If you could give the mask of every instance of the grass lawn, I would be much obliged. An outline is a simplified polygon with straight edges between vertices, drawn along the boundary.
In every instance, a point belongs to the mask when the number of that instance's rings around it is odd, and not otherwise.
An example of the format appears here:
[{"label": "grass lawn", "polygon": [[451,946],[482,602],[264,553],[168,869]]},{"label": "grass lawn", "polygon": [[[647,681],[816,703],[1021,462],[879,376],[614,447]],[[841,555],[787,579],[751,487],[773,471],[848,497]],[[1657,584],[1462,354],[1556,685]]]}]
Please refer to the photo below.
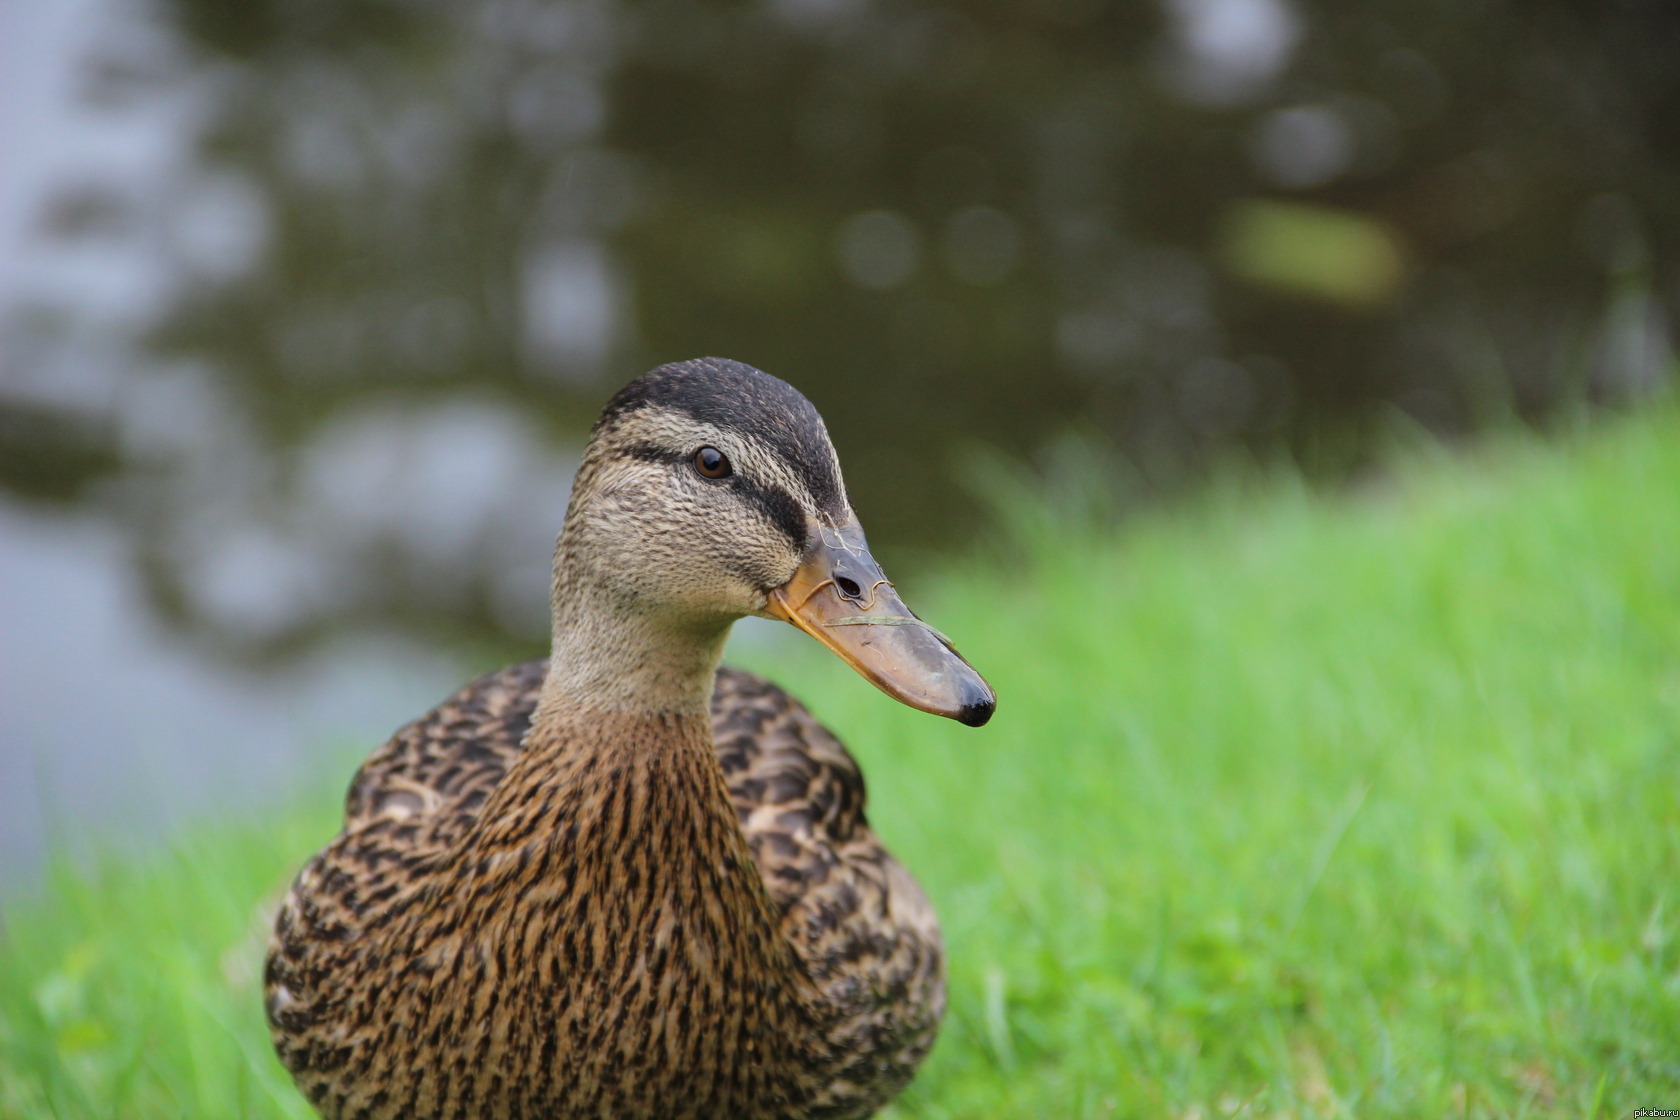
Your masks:
[{"label": "grass lawn", "polygon": [[[1407,453],[1381,485],[1329,498],[1282,478],[1232,480],[1189,504],[1135,518],[1118,534],[1022,529],[1023,562],[975,562],[905,589],[907,599],[956,639],[1001,695],[994,723],[977,732],[894,705],[808,642],[742,656],[789,686],[848,741],[870,777],[872,820],[932,894],[946,924],[952,1003],[939,1047],[891,1114],[898,1117],[1624,1117],[1639,1107],[1680,1106],[1680,413],[1665,407],[1555,443],[1496,437],[1467,454]],[[253,913],[334,826],[336,790],[292,812],[199,828],[167,852],[56,875],[39,898],[13,901],[0,945],[0,1117],[308,1117],[270,1053],[260,1013]]]}]

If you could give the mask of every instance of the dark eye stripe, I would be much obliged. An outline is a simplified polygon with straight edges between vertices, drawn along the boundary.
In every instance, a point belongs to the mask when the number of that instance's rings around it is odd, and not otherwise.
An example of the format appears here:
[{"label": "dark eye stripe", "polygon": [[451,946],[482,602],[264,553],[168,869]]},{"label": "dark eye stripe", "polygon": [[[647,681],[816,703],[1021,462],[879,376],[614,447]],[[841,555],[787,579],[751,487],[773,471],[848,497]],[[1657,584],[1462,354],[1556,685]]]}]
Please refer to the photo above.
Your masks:
[{"label": "dark eye stripe", "polygon": [[807,535],[807,519],[804,510],[792,495],[780,487],[760,485],[737,474],[732,479],[738,492],[765,516],[767,520],[785,536],[795,549],[803,549]]},{"label": "dark eye stripe", "polygon": [[[725,482],[758,511],[797,549],[803,549],[807,536],[807,519],[804,509],[795,497],[782,487],[757,483],[737,472],[718,482]],[[647,443],[636,443],[623,446],[622,452],[625,456],[643,461],[686,466],[691,462],[691,456],[684,452],[675,452]]]},{"label": "dark eye stripe", "polygon": [[673,452],[649,443],[634,443],[623,446],[621,452],[625,457],[648,462],[675,464],[688,462],[689,456],[682,452]]}]

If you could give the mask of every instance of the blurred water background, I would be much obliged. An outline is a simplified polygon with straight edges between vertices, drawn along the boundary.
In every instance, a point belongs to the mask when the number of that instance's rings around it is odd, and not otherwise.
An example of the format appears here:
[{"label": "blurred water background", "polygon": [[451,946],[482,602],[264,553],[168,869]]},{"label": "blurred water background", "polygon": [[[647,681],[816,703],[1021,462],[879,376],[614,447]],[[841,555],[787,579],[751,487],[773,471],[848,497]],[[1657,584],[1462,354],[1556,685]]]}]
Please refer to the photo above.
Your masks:
[{"label": "blurred water background", "polygon": [[1656,0],[394,0],[8,0],[0,9],[0,884],[28,881],[48,835],[140,837],[180,816],[283,798],[333,751],[368,747],[475,667],[542,651],[549,552],[586,425],[613,388],[657,363],[710,353],[747,361],[796,383],[826,415],[866,528],[890,567],[909,572],[970,547],[985,521],[964,471],[976,447],[996,447],[1052,476],[1071,436],[1107,464],[1129,501],[1168,496],[1231,455],[1288,460],[1329,483],[1361,471],[1397,424],[1450,436],[1649,397],[1669,379],[1680,277],[1680,10]]}]

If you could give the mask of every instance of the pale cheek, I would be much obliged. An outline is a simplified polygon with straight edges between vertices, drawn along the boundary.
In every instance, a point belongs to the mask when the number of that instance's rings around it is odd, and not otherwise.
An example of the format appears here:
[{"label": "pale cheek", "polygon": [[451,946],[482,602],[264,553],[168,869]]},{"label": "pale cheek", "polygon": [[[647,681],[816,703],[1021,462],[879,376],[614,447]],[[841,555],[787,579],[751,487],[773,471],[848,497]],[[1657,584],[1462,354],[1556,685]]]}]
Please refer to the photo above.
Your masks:
[{"label": "pale cheek", "polygon": [[791,580],[797,571],[802,561],[802,556],[790,550],[783,550],[777,557],[772,570],[773,574],[772,579],[767,582],[766,586],[773,587],[779,587]]},{"label": "pale cheek", "polygon": [[684,611],[748,614],[764,610],[766,590],[781,586],[792,578],[802,558],[777,531],[749,514],[673,488],[631,484],[626,479],[600,489],[589,507],[588,521],[597,574],[621,587],[633,587],[632,597],[638,600],[656,599]]},{"label": "pale cheek", "polygon": [[600,580],[627,589],[633,589],[637,597],[669,583],[689,566],[691,550],[676,534],[674,520],[658,511],[631,505],[632,495],[612,494],[597,501],[589,512],[583,555]]}]

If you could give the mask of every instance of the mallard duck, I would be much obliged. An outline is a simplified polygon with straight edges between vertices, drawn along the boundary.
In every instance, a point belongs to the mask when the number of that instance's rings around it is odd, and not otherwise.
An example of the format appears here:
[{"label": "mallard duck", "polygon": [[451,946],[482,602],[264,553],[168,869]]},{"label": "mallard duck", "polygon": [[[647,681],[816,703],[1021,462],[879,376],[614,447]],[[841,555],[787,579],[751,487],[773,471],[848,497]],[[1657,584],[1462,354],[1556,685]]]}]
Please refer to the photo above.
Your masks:
[{"label": "mallard duck", "polygon": [[701,359],[657,368],[615,394],[593,427],[559,536],[553,565],[551,657],[481,677],[399,732],[362,765],[348,792],[343,830],[302,869],[279,910],[265,966],[265,1006],[278,1054],[310,1101],[326,1118],[429,1118],[832,1118],[869,1116],[905,1085],[934,1040],[945,1002],[939,924],[925,894],[868,827],[861,771],[844,746],[790,695],[760,677],[718,666],[732,622],[749,615],[787,621],[816,638],[893,698],[976,727],[993,714],[995,694],[946,639],[910,613],[869,553],[821,417],[791,385],[736,361]]}]

